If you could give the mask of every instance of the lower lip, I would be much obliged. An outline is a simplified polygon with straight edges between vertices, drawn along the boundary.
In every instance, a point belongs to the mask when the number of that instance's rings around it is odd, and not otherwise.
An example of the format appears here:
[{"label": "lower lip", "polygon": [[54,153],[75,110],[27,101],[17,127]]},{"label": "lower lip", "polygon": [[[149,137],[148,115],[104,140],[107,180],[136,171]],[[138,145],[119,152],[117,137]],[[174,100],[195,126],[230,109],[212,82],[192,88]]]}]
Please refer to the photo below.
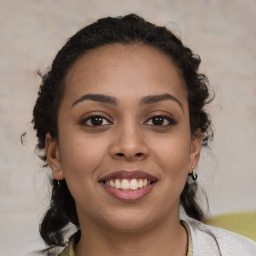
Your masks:
[{"label": "lower lip", "polygon": [[140,199],[144,197],[151,192],[151,191],[157,182],[155,182],[145,187],[140,188],[136,190],[126,190],[114,188],[104,183],[101,183],[106,190],[112,195],[117,198],[124,201],[135,201]]}]

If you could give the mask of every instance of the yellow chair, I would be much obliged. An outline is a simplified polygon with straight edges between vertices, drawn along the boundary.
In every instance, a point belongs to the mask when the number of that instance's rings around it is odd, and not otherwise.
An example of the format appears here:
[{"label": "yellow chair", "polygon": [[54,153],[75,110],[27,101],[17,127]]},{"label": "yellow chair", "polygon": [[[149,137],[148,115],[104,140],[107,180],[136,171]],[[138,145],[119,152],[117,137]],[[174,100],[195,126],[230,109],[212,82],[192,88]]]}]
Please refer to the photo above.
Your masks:
[{"label": "yellow chair", "polygon": [[205,223],[209,225],[219,227],[233,232],[244,236],[256,241],[256,210],[255,212],[245,213],[239,213],[225,214],[206,219]]}]

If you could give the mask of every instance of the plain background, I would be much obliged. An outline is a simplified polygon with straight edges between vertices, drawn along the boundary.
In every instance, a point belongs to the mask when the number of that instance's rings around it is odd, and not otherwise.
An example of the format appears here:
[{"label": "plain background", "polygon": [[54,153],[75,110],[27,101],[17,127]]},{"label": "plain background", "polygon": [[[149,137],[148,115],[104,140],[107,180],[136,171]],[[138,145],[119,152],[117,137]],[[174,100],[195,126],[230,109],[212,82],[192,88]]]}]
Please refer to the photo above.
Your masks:
[{"label": "plain background", "polygon": [[[224,213],[256,210],[256,170],[256,152],[255,148],[256,136],[256,53],[255,49],[256,43],[256,0],[126,0],[21,0],[0,0],[0,6],[0,148],[0,256],[21,256],[34,249],[39,249],[43,247],[38,234],[38,226],[42,213],[47,209],[49,197],[48,171],[40,167],[41,163],[34,153],[34,147],[36,143],[35,135],[31,124],[32,112],[40,81],[36,73],[37,69],[43,71],[50,65],[53,58],[65,41],[79,29],[101,17],[123,15],[134,12],[154,23],[166,26],[180,36],[184,44],[189,46],[195,53],[199,54],[202,60],[201,71],[207,75],[216,94],[215,100],[209,109],[212,116],[215,129],[215,140],[210,151],[203,153],[199,169],[199,180],[208,195],[210,206],[209,216]],[[22,146],[19,138],[23,132],[27,132]]]}]

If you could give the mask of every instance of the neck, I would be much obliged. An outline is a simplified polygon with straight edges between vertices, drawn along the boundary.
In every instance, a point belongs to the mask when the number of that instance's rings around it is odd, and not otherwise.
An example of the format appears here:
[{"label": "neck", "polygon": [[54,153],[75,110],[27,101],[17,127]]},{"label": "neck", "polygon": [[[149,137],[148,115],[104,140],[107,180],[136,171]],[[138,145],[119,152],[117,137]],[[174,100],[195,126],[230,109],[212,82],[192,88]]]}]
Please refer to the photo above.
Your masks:
[{"label": "neck", "polygon": [[179,218],[170,218],[162,221],[156,225],[151,227],[151,228],[134,232],[124,232],[111,229],[106,229],[105,227],[92,225],[88,221],[85,225],[81,225],[81,238],[76,247],[76,256],[89,256],[96,255],[113,256],[117,255],[130,256],[140,256],[170,255],[185,256],[187,251],[187,235],[185,230],[180,223]]}]

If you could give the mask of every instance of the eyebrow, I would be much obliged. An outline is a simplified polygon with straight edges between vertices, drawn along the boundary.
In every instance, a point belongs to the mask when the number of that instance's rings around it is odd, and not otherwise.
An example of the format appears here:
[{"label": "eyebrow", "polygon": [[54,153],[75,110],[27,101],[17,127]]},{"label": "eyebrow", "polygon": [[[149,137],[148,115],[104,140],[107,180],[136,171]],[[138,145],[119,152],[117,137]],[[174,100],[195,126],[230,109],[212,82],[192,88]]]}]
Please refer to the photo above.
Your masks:
[{"label": "eyebrow", "polygon": [[118,104],[118,100],[114,97],[108,95],[100,94],[88,94],[84,95],[73,103],[72,106],[72,107],[77,104],[84,101],[88,100],[100,102],[109,104],[116,105]]},{"label": "eyebrow", "polygon": [[[89,100],[94,101],[105,103],[113,105],[118,105],[118,101],[115,97],[103,94],[88,94],[84,95],[75,101],[72,105],[72,107],[81,102]],[[150,95],[142,98],[139,103],[140,106],[144,105],[151,104],[167,100],[172,100],[176,102],[181,108],[184,113],[183,105],[182,104],[177,98],[170,94],[166,93],[167,94],[157,95]]]},{"label": "eyebrow", "polygon": [[157,95],[150,95],[145,97],[141,99],[139,105],[151,104],[156,103],[162,101],[168,100],[172,100],[174,101],[181,107],[182,111],[184,111],[182,103],[175,97],[173,95],[166,93],[167,94]]}]

